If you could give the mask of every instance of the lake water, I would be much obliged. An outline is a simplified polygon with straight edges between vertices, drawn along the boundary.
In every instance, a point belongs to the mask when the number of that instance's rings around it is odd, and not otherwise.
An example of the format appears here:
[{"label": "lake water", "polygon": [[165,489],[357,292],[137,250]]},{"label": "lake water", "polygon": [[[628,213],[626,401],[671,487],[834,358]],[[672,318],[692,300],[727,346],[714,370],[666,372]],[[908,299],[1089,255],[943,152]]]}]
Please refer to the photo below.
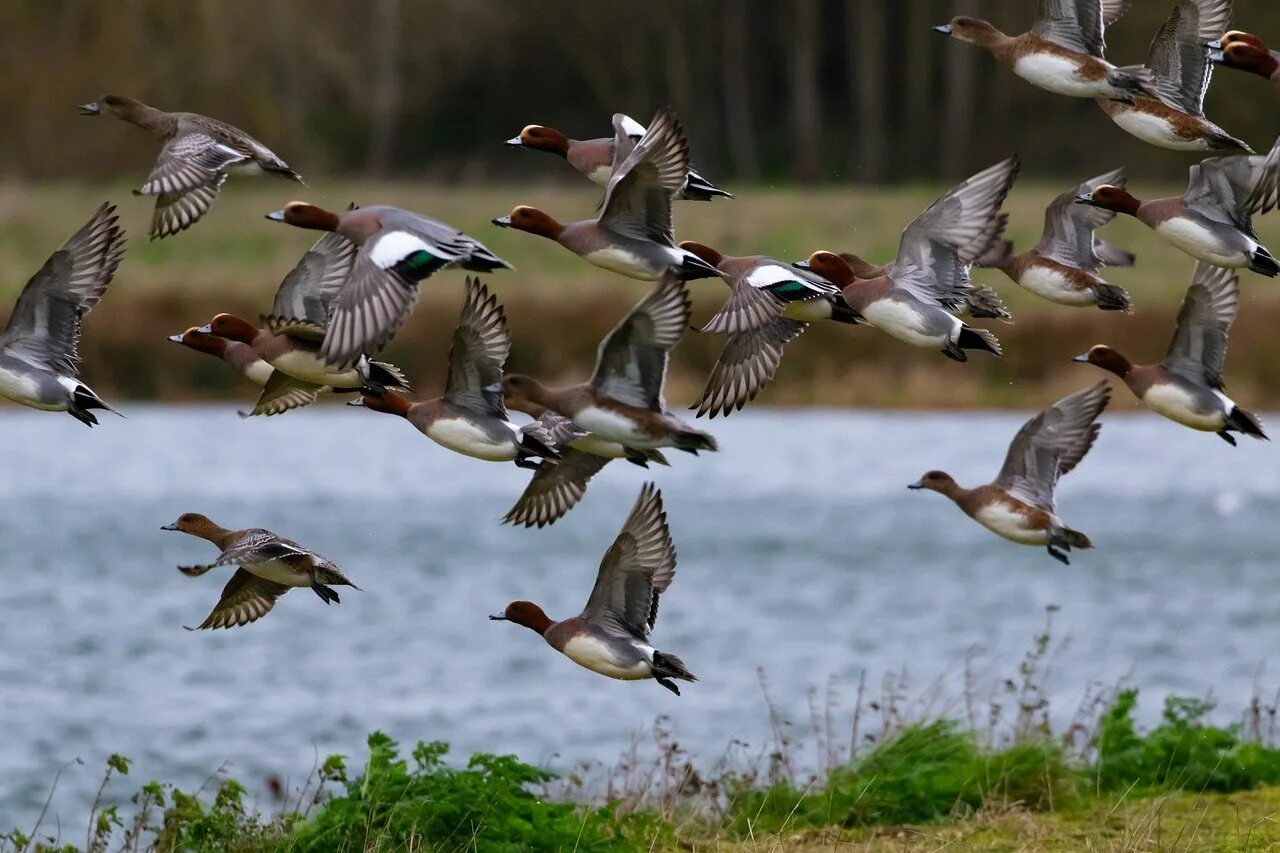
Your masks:
[{"label": "lake water", "polygon": [[[1071,640],[1054,662],[1051,697],[1068,713],[1091,683],[1127,677],[1144,691],[1143,715],[1154,720],[1163,693],[1215,694],[1232,714],[1244,706],[1279,638],[1280,458],[1272,445],[1243,440],[1239,448],[1146,415],[1107,417],[1097,448],[1059,487],[1059,512],[1097,545],[1062,567],[1041,550],[1007,544],[977,526],[939,495],[906,490],[927,468],[946,468],[966,485],[989,481],[1025,414],[748,412],[711,424],[724,450],[658,470],[680,563],[653,636],[656,646],[680,654],[701,680],[676,697],[651,682],[617,683],[580,669],[521,627],[486,620],[513,598],[534,598],[555,618],[577,613],[646,473],[617,462],[598,475],[580,506],[551,529],[514,529],[497,523],[528,479],[525,471],[450,455],[399,420],[332,407],[242,422],[231,408],[134,407],[90,432],[68,417],[7,409],[0,416],[0,445],[8,449],[0,493],[0,831],[34,821],[57,769],[76,756],[87,763],[64,774],[52,809],[80,830],[107,754],[120,751],[138,762],[122,791],[153,777],[195,788],[223,762],[257,794],[267,773],[299,779],[320,752],[363,756],[365,734],[379,728],[402,740],[447,739],[457,760],[474,750],[517,753],[528,761],[563,767],[580,758],[613,762],[658,715],[667,715],[681,745],[710,763],[734,737],[760,744],[769,732],[756,669],[763,666],[781,707],[796,720],[808,720],[806,692],[834,678],[847,697],[863,671],[871,684],[905,665],[914,686],[955,678],[967,653],[992,680],[1014,672],[1051,603],[1061,605],[1055,633]],[[331,557],[362,587],[329,608],[308,591],[292,591],[262,622],[229,631],[186,632],[211,609],[229,569],[188,580],[173,568],[212,557],[209,543],[158,529],[184,511],[202,511],[229,527],[268,526]]]}]

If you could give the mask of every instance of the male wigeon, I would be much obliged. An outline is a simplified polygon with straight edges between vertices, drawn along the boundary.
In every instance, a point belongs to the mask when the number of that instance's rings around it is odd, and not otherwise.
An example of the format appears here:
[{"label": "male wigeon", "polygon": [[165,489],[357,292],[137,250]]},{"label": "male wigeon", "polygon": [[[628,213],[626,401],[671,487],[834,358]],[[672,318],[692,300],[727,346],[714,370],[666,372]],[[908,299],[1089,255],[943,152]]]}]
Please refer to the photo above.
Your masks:
[{"label": "male wigeon", "polygon": [[219,601],[198,629],[214,629],[246,625],[262,617],[273,608],[277,599],[291,588],[310,588],[326,603],[340,603],[339,595],[330,585],[356,587],[331,560],[264,529],[227,530],[199,513],[184,513],[174,523],[163,526],[162,530],[182,532],[211,541],[221,552],[213,562],[202,565],[177,567],[188,577],[198,577],[218,566],[235,565],[237,569],[223,590]]},{"label": "male wigeon", "polygon": [[1212,50],[1210,60],[1217,64],[1255,74],[1269,80],[1280,88],[1280,51],[1270,50],[1266,43],[1256,36],[1240,31],[1233,31],[1225,34],[1222,38],[1209,43],[1208,47]]},{"label": "male wigeon", "polygon": [[547,432],[537,422],[520,428],[508,420],[502,393],[503,368],[510,349],[510,338],[502,305],[479,280],[468,277],[459,322],[453,333],[444,395],[417,403],[394,391],[371,391],[350,404],[403,417],[420,432],[443,447],[460,454],[487,461],[512,462],[521,467],[536,468],[533,457],[560,458]]},{"label": "male wigeon", "polygon": [[342,368],[349,367],[367,353],[375,353],[388,343],[412,311],[418,297],[420,282],[440,270],[457,267],[478,273],[513,267],[478,241],[444,223],[404,209],[382,205],[358,208],[354,206],[339,214],[304,202],[291,202],[266,218],[299,227],[335,233],[359,247],[346,281],[332,300],[331,315],[319,356],[327,363]]},{"label": "male wigeon", "polygon": [[647,640],[657,616],[660,595],[667,590],[675,575],[676,557],[660,495],[652,483],[646,483],[619,534],[601,561],[597,579],[582,614],[554,623],[537,604],[522,600],[510,602],[503,614],[488,617],[495,621],[510,621],[536,631],[552,647],[582,667],[611,678],[622,680],[652,679],[678,696],[681,692],[672,679],[693,682],[697,680],[679,657],[656,650]]},{"label": "male wigeon", "polygon": [[686,280],[717,276],[716,268],[675,244],[672,222],[672,201],[683,185],[688,171],[688,146],[682,126],[670,106],[658,112],[646,133],[614,171],[605,190],[598,219],[562,224],[538,209],[521,204],[507,216],[493,219],[493,223],[551,239],[596,266],[636,279],[656,280],[672,267]]},{"label": "male wigeon", "polygon": [[1248,145],[1232,136],[1204,116],[1203,104],[1213,67],[1206,41],[1222,32],[1230,18],[1233,0],[1180,0],[1152,43],[1147,65],[1152,75],[1151,88],[1154,95],[1138,95],[1128,102],[1099,97],[1099,106],[1118,126],[1139,139],[1166,149],[1190,151],[1219,150],[1253,153]]},{"label": "male wigeon", "polygon": [[967,16],[956,17],[948,24],[936,27],[935,31],[978,46],[990,52],[996,60],[1011,67],[1014,73],[1036,86],[1058,94],[1074,97],[1100,97],[1126,101],[1147,90],[1149,72],[1143,68],[1119,68],[1104,60],[1104,31],[1128,10],[1131,0],[1041,0],[1038,14],[1031,31],[1011,37],[987,21]]},{"label": "male wigeon", "polygon": [[661,451],[654,449],[641,450],[603,439],[577,427],[572,421],[550,410],[543,410],[535,419],[547,431],[553,445],[560,450],[560,459],[544,459],[538,466],[529,484],[503,519],[503,523],[539,528],[552,524],[571,510],[582,498],[591,479],[613,459],[624,459],[646,469],[650,463],[670,465]]},{"label": "male wigeon", "polygon": [[1237,444],[1230,432],[1239,432],[1260,439],[1267,439],[1256,416],[1238,406],[1224,394],[1222,375],[1230,326],[1237,315],[1239,299],[1239,274],[1201,262],[1181,306],[1173,339],[1163,361],[1153,365],[1133,365],[1119,351],[1099,344],[1073,360],[1093,364],[1119,376],[1145,406],[1177,423],[1202,431],[1214,432],[1231,445]]},{"label": "male wigeon", "polygon": [[1276,207],[1280,172],[1280,144],[1280,139],[1268,155],[1223,156],[1207,159],[1190,168],[1189,187],[1183,196],[1141,201],[1123,188],[1105,184],[1077,197],[1077,202],[1133,216],[1185,253],[1203,262],[1226,268],[1246,268],[1271,278],[1280,273],[1280,264],[1259,241],[1252,224],[1253,213],[1266,213]]},{"label": "male wigeon", "polygon": [[[1014,322],[1012,316],[1000,297],[993,289],[970,282],[962,300],[957,305],[954,312],[958,316],[979,319],[999,319],[1008,323]],[[887,275],[892,263],[877,265],[852,252],[841,252],[837,255],[846,262],[855,279],[874,279]],[[986,266],[985,259],[997,259],[1007,252],[1010,243],[997,239],[987,251],[973,262],[972,266]],[[1008,214],[1002,213],[996,225],[1001,234],[1007,226]],[[808,269],[808,260],[795,264],[803,269]]]},{"label": "male wigeon", "polygon": [[[571,139],[556,129],[540,125],[527,125],[517,136],[505,141],[507,146],[550,152],[563,158],[579,172],[597,185],[606,186],[613,173],[614,166],[623,161],[631,146],[617,145],[618,140],[624,138],[633,144],[639,141],[647,131],[645,127],[629,117],[621,113],[613,115],[614,137],[580,140]],[[690,168],[678,196],[680,199],[709,201],[716,197],[733,198],[732,194],[715,186],[696,171]]]},{"label": "male wigeon", "polygon": [[302,178],[274,153],[244,131],[218,120],[192,113],[162,111],[125,96],[105,95],[78,108],[83,115],[95,116],[105,113],[138,126],[152,134],[163,146],[145,183],[135,194],[157,197],[149,235],[153,240],[179,233],[197,222],[214,203],[229,172],[272,174],[302,183]]},{"label": "male wigeon", "polygon": [[502,381],[508,407],[525,412],[549,409],[573,421],[580,428],[600,438],[640,450],[671,447],[695,454],[700,450],[717,450],[715,438],[691,427],[666,409],[663,392],[670,352],[686,333],[692,306],[684,283],[672,271],[601,341],[594,376],[586,383],[554,390],[523,374],[509,375]]},{"label": "male wigeon", "polygon": [[1012,242],[1003,241],[991,252],[976,262],[978,266],[1000,269],[1014,282],[1041,297],[1067,306],[1096,306],[1101,309],[1132,312],[1131,299],[1125,290],[1104,280],[1098,273],[1103,265],[1130,266],[1134,263],[1134,256],[1097,238],[1094,230],[1113,220],[1116,212],[1075,204],[1077,197],[1093,192],[1098,186],[1109,185],[1123,188],[1127,181],[1123,169],[1117,169],[1088,181],[1056,197],[1046,209],[1044,228],[1039,243],[1033,248],[1014,255]]},{"label": "male wigeon", "polygon": [[1092,447],[1100,429],[1097,419],[1110,400],[1109,385],[1105,381],[1060,400],[1028,421],[1013,439],[1003,466],[993,483],[972,489],[960,487],[949,474],[936,470],[928,472],[908,488],[934,490],[948,497],[969,516],[994,533],[1015,543],[1046,547],[1050,555],[1064,564],[1070,563],[1066,554],[1071,548],[1090,549],[1092,544],[1086,534],[1070,529],[1056,514],[1053,494],[1059,478],[1073,469]]},{"label": "male wigeon", "polygon": [[1001,357],[1000,343],[990,332],[968,326],[955,313],[964,305],[972,287],[969,278],[970,266],[1000,240],[1007,218],[999,211],[1019,171],[1019,158],[1013,157],[1001,162],[959,184],[936,201],[902,231],[898,255],[881,276],[870,280],[856,279],[848,262],[835,253],[820,250],[798,265],[810,269],[842,288],[842,297],[849,307],[873,326],[913,346],[938,349],[953,360],[967,362],[966,349],[980,349]]},{"label": "male wigeon", "polygon": [[81,360],[77,349],[84,316],[99,302],[111,281],[123,255],[124,239],[114,204],[103,203],[89,221],[52,254],[21,291],[5,329],[0,334],[0,396],[29,407],[47,411],[64,411],[91,428],[99,422],[91,409],[115,411],[78,377]]},{"label": "male wigeon", "polygon": [[798,337],[810,322],[828,320],[855,325],[861,318],[845,304],[838,288],[820,276],[768,256],[726,256],[708,245],[686,240],[678,245],[717,267],[732,291],[721,309],[700,331],[726,335],[725,346],[709,376],[701,397],[689,408],[697,410],[697,417],[726,415],[741,409],[759,394],[775,375],[786,344]]}]

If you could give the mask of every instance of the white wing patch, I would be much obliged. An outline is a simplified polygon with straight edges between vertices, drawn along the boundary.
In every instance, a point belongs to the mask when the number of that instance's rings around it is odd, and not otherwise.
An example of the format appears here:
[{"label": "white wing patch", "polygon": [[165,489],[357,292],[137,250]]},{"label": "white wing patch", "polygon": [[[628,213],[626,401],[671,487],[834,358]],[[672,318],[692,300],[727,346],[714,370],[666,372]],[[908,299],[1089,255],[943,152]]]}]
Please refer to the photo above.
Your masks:
[{"label": "white wing patch", "polygon": [[370,259],[381,269],[392,268],[418,251],[425,251],[438,257],[438,250],[414,234],[402,231],[391,231],[378,239],[370,253]]},{"label": "white wing patch", "polygon": [[644,136],[648,129],[632,118],[624,115],[621,122],[623,130],[629,137],[640,138]]},{"label": "white wing patch", "polygon": [[758,289],[762,289],[777,284],[788,281],[803,280],[793,271],[778,265],[768,264],[757,268],[748,275],[747,280],[750,285]]}]

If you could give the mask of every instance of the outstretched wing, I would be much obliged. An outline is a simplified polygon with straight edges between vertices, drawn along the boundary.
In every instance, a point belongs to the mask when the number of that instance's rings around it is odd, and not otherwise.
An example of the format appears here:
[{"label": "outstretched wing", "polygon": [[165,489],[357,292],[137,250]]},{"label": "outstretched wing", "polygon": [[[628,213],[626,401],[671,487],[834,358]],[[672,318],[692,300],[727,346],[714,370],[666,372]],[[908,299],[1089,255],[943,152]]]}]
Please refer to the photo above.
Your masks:
[{"label": "outstretched wing", "polygon": [[503,522],[530,527],[542,527],[553,523],[573,508],[581,499],[591,478],[612,460],[568,447],[563,451],[559,461],[542,460],[527,487],[504,518]]},{"label": "outstretched wing", "polygon": [[318,339],[322,338],[328,326],[332,303],[350,277],[358,250],[357,245],[336,231],[326,234],[307,251],[278,287],[270,314],[262,318],[267,330],[276,335],[290,334]]},{"label": "outstretched wing", "polygon": [[505,417],[506,413],[501,386],[504,365],[510,349],[510,338],[503,308],[496,298],[478,278],[468,277],[459,323],[455,329],[449,355],[448,376],[444,398],[456,405]]},{"label": "outstretched wing", "polygon": [[241,568],[236,570],[222,591],[220,599],[208,616],[197,628],[204,629],[228,628],[250,624],[270,612],[279,596],[290,590],[288,586],[258,577],[245,569]]},{"label": "outstretched wing", "polygon": [[1120,168],[1091,179],[1055,198],[1046,210],[1044,231],[1036,248],[1039,253],[1067,266],[1094,273],[1107,262],[1098,252],[1101,247],[1112,258],[1117,257],[1106,244],[1100,246],[1094,235],[1095,230],[1112,221],[1117,214],[1107,209],[1076,203],[1077,195],[1091,193],[1101,185],[1126,186],[1127,180],[1124,169]]},{"label": "outstretched wing", "polygon": [[781,316],[760,327],[730,334],[720,356],[709,375],[701,396],[691,408],[696,408],[698,417],[708,415],[713,418],[718,414],[728,415],[741,409],[758,395],[774,376],[780,363],[785,345],[796,338],[807,328],[808,324]]},{"label": "outstretched wing", "polygon": [[667,107],[658,112],[645,134],[622,163],[613,172],[604,194],[600,224],[617,233],[637,239],[654,241],[669,246],[674,245],[671,211],[672,202],[685,183],[689,167],[688,146],[681,123],[671,108]]},{"label": "outstretched wing", "polygon": [[1212,76],[1213,64],[1210,60],[1209,42],[1220,37],[1228,28],[1232,9],[1232,0],[1179,0],[1152,42],[1147,65],[1153,73],[1152,85],[1162,100],[1189,115],[1203,116],[1203,100]]},{"label": "outstretched wing", "polygon": [[1173,339],[1162,364],[1172,372],[1196,383],[1206,383],[1210,388],[1223,389],[1222,371],[1226,355],[1229,330],[1237,315],[1239,300],[1239,277],[1236,272],[1200,262],[1181,306]]},{"label": "outstretched wing", "polygon": [[602,560],[596,582],[582,615],[586,619],[619,636],[630,636],[643,641],[656,620],[660,594],[666,590],[674,577],[676,565],[676,555],[667,524],[660,493],[652,483],[646,483],[620,533]]},{"label": "outstretched wing", "polygon": [[595,390],[603,395],[628,405],[658,411],[665,410],[662,393],[670,350],[681,340],[687,328],[691,314],[691,303],[685,283],[668,271],[653,291],[637,304],[600,344],[595,371],[591,383]]}]

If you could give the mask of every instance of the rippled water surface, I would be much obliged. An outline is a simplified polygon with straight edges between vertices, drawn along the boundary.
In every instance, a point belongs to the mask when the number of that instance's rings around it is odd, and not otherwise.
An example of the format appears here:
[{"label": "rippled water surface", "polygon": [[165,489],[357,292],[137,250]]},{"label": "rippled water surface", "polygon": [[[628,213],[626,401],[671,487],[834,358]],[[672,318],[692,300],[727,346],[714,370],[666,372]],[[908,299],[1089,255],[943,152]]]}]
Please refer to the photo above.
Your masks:
[{"label": "rippled water surface", "polygon": [[[1072,707],[1091,682],[1128,677],[1145,691],[1149,718],[1163,692],[1216,693],[1233,712],[1243,706],[1279,638],[1280,459],[1272,446],[1247,441],[1239,449],[1149,416],[1110,417],[1094,452],[1059,488],[1059,512],[1098,546],[1062,567],[1040,550],[1004,543],[969,521],[940,496],[905,490],[927,468],[948,468],[963,484],[989,481],[1024,415],[750,412],[712,424],[724,450],[658,470],[680,559],[676,581],[663,601],[654,644],[680,655],[701,678],[678,698],[652,683],[615,683],[576,667],[522,628],[485,619],[515,597],[537,599],[554,618],[582,608],[601,558],[632,503],[646,472],[615,462],[596,479],[580,507],[551,529],[518,531],[497,523],[528,477],[516,468],[451,456],[402,423],[370,413],[331,408],[245,422],[226,408],[136,408],[90,432],[69,418],[6,410],[0,413],[0,445],[8,449],[0,492],[0,829],[34,820],[57,768],[77,755],[88,763],[64,775],[53,809],[80,822],[106,754],[120,751],[138,760],[131,781],[160,778],[194,788],[222,763],[252,786],[268,774],[305,775],[316,752],[362,755],[365,734],[380,728],[403,740],[448,739],[456,751],[516,752],[531,762],[613,761],[657,715],[668,715],[682,745],[711,759],[733,738],[759,741],[769,730],[755,670],[763,666],[786,712],[807,720],[806,692],[833,677],[845,687],[905,666],[917,687],[956,673],[968,651],[992,673],[1012,672],[1051,603],[1061,604],[1056,630],[1071,641],[1054,663],[1053,701]],[[173,569],[211,557],[209,543],[158,529],[184,511],[202,511],[229,527],[266,526],[329,555],[363,588],[328,608],[309,591],[290,592],[264,621],[231,631],[187,632],[213,605],[228,570],[188,580]]]}]

